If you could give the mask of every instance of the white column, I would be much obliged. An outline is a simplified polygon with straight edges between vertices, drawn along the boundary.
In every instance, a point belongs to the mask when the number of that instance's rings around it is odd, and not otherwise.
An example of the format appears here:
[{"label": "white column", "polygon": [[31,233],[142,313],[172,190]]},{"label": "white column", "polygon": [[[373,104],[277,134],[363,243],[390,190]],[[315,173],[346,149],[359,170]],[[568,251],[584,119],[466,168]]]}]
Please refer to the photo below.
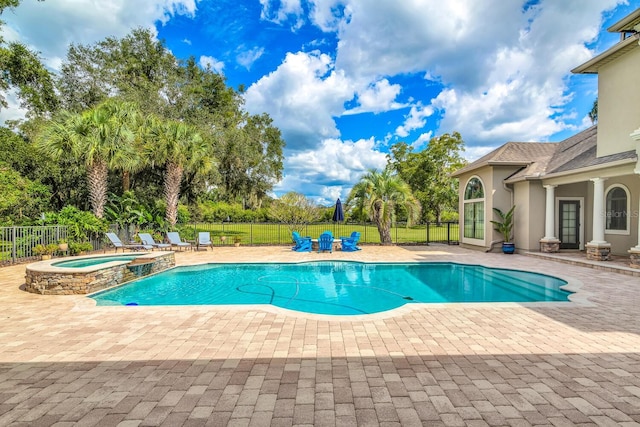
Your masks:
[{"label": "white column", "polygon": [[604,233],[606,216],[605,207],[604,183],[605,179],[601,178],[594,178],[590,180],[594,183],[593,208],[593,227],[592,231],[593,239],[589,243],[593,245],[606,244]]},{"label": "white column", "polygon": [[[630,134],[631,138],[636,141],[636,153],[640,153],[640,127]],[[637,243],[635,247],[631,248],[631,250],[636,252],[640,252],[640,206],[638,210],[635,215],[638,216],[638,232]],[[640,175],[640,155],[634,172]],[[639,204],[640,205],[640,201]]]},{"label": "white column", "polygon": [[546,190],[545,231],[545,237],[543,237],[543,240],[557,240],[555,233],[555,185],[543,185]]},{"label": "white column", "polygon": [[[633,248],[632,249],[636,251],[640,251],[640,215],[635,215],[638,216],[638,230],[637,243],[635,247]],[[637,212],[638,213],[640,213],[640,205]]]}]

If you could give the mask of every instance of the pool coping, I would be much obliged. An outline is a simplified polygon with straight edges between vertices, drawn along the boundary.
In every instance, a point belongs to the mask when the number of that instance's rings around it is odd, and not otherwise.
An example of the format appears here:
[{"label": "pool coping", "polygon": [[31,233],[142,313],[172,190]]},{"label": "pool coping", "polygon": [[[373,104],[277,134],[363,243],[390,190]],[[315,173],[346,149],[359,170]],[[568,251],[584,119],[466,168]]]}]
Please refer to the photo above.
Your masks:
[{"label": "pool coping", "polygon": [[110,261],[90,266],[82,267],[59,267],[54,264],[64,261],[71,261],[109,257],[132,256],[136,255],[136,258],[149,259],[170,253],[173,251],[160,251],[154,252],[150,251],[148,252],[127,252],[112,254],[98,254],[81,256],[65,257],[63,259],[57,258],[49,260],[44,260],[29,264],[26,267],[27,270],[41,273],[85,273],[92,272],[117,265],[130,263],[131,260]]},{"label": "pool coping", "polygon": [[83,301],[76,301],[75,309],[87,309],[92,308],[124,310],[141,309],[152,307],[156,309],[161,308],[202,309],[218,311],[262,311],[266,313],[277,314],[304,319],[337,321],[339,322],[387,319],[405,315],[413,311],[422,310],[426,308],[443,309],[454,307],[463,308],[481,308],[486,307],[507,309],[518,307],[534,308],[593,307],[598,305],[588,299],[594,295],[584,290],[584,282],[572,276],[558,276],[530,270],[493,266],[481,263],[466,263],[454,261],[433,260],[423,261],[377,261],[373,262],[357,260],[300,260],[298,261],[219,261],[188,263],[173,266],[165,270],[149,274],[146,278],[181,267],[192,267],[210,264],[299,264],[325,262],[343,262],[367,264],[452,264],[468,266],[477,266],[496,270],[503,270],[522,271],[556,278],[568,282],[559,288],[573,293],[568,296],[569,301],[508,302],[458,302],[424,303],[407,302],[403,305],[392,309],[374,313],[357,315],[341,315],[321,314],[298,311],[269,304],[229,304],[167,305],[137,306],[111,305],[99,306],[92,296],[130,284],[138,279],[126,282],[85,295]]}]

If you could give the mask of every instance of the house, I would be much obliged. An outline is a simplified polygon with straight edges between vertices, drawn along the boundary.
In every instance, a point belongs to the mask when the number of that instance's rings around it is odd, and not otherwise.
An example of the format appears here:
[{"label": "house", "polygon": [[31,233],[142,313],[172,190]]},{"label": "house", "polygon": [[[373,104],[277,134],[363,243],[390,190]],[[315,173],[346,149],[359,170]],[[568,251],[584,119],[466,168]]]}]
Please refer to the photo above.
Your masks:
[{"label": "house", "polygon": [[514,240],[517,250],[552,252],[567,250],[585,250],[587,259],[608,260],[611,254],[622,255],[630,254],[632,266],[640,268],[640,83],[638,75],[640,68],[640,8],[610,27],[607,31],[620,33],[620,41],[609,49],[574,69],[574,73],[598,75],[598,124],[558,143],[509,142],[454,173],[459,180],[459,209],[461,222],[460,243],[469,247],[491,248],[500,238],[490,222],[494,218],[493,207],[507,212],[515,203],[514,222]]}]

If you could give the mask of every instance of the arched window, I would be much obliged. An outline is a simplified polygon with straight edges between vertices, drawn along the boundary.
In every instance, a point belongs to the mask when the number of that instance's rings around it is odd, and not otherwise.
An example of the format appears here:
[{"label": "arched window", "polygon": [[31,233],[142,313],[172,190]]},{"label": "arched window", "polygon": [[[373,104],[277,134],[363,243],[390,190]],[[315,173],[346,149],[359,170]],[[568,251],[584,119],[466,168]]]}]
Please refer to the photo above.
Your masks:
[{"label": "arched window", "polygon": [[472,177],[468,182],[465,188],[463,204],[464,206],[464,230],[463,237],[466,238],[484,240],[484,208],[485,204],[484,195],[484,186],[478,177]]},{"label": "arched window", "polygon": [[615,184],[608,188],[606,192],[606,232],[612,234],[628,234],[630,222],[629,209],[629,202],[630,200],[628,188],[619,184]]}]

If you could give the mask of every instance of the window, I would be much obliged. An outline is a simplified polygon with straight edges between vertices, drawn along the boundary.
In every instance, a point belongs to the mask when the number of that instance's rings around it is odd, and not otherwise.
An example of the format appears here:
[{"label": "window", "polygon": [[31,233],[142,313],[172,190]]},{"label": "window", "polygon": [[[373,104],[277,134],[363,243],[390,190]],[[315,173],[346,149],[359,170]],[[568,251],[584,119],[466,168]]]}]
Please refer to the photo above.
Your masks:
[{"label": "window", "polygon": [[484,190],[483,185],[479,178],[473,177],[468,182],[465,188],[464,195],[464,229],[463,236],[466,238],[484,240]]},{"label": "window", "polygon": [[607,190],[606,195],[606,231],[612,234],[623,232],[628,233],[629,229],[629,193],[625,186],[618,185],[614,185]]}]

